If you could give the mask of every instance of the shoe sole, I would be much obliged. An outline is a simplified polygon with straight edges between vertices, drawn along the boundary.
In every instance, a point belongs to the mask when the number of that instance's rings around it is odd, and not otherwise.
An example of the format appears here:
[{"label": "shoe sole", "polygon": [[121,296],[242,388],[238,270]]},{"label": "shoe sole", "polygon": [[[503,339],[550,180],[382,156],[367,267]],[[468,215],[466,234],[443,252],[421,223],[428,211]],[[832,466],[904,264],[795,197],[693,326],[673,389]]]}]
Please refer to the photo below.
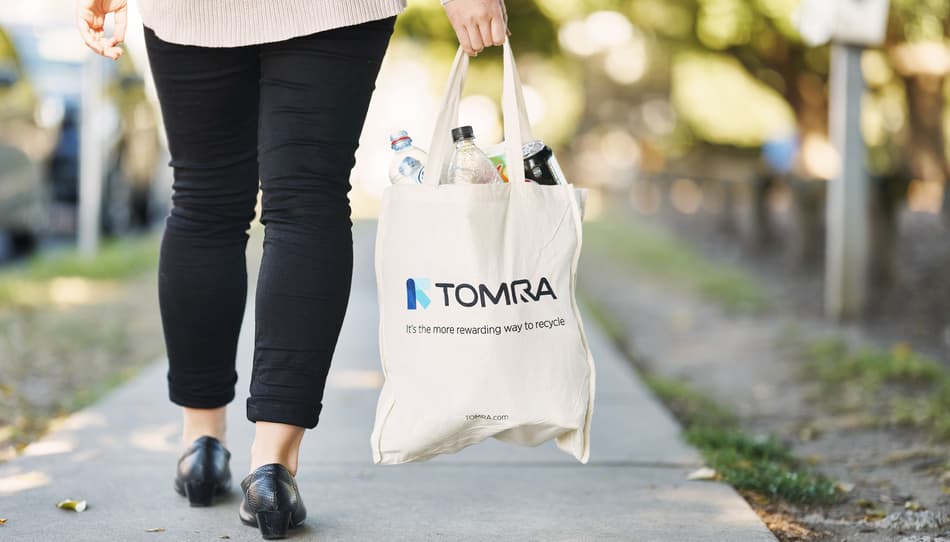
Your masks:
[{"label": "shoe sole", "polygon": [[269,540],[286,538],[288,530],[297,528],[303,525],[305,521],[293,522],[293,512],[275,511],[259,512],[249,518],[245,517],[242,513],[239,513],[239,517],[242,523],[248,526],[259,528],[263,539]]},{"label": "shoe sole", "polygon": [[212,484],[208,484],[193,482],[186,482],[180,487],[175,483],[175,489],[178,494],[187,498],[191,507],[208,507],[212,505],[214,497],[225,493],[229,490],[229,485]]}]

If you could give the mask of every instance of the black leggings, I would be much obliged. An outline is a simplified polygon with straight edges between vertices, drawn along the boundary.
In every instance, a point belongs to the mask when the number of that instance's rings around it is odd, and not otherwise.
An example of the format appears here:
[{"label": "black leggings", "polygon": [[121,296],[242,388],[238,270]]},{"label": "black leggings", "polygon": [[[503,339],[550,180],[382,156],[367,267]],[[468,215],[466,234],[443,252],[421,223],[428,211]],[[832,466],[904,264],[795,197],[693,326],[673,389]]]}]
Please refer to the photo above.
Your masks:
[{"label": "black leggings", "polygon": [[265,225],[264,251],[257,288],[255,348],[247,409],[247,419],[313,428],[318,422],[325,383],[348,302],[353,266],[349,198],[349,175],[378,71],[392,33],[395,17],[268,44],[231,48],[206,48],[165,43],[146,27],[146,44],[164,120],[174,172],[173,205],[162,240],[158,283],[161,312],[169,365],[168,378],[170,399],[179,406],[216,409],[234,400],[235,358],[247,292],[245,251],[260,186],[263,194],[261,222]]}]

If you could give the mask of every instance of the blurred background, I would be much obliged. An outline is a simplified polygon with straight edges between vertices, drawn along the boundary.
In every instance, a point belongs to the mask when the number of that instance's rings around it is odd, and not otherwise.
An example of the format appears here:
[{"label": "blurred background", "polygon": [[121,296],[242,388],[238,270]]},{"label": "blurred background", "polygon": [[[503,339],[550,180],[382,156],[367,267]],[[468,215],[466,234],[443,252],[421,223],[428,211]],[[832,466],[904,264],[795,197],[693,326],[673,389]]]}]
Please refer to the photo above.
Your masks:
[{"label": "blurred background", "polygon": [[[163,147],[160,136],[159,115],[146,91],[144,59],[137,55],[126,55],[118,62],[98,62],[77,46],[72,1],[29,4],[5,3],[0,9],[0,157],[3,173],[0,194],[0,258],[23,254],[42,245],[67,241],[77,233],[80,174],[80,146],[83,134],[94,140],[98,151],[94,157],[101,170],[101,196],[99,230],[107,236],[118,236],[147,227],[166,211],[168,175],[160,158]],[[96,101],[89,112],[89,97],[83,98],[84,83],[88,85],[90,72],[95,72]]]},{"label": "blurred background", "polygon": [[[530,0],[510,3],[512,42],[519,59],[529,114],[537,135],[554,148],[573,182],[592,189],[590,217],[621,203],[632,213],[667,223],[719,251],[759,252],[755,262],[821,281],[827,184],[841,172],[841,159],[829,139],[829,45],[805,45],[795,23],[799,0]],[[76,42],[70,0],[46,0],[0,6],[0,160],[3,164],[0,210],[0,261],[40,247],[68,244],[78,235],[81,121],[89,124],[87,137],[96,139],[93,176],[101,179],[95,219],[102,236],[120,236],[160,224],[168,208],[170,177],[154,92],[150,85],[136,6],[132,4],[127,54],[117,63],[91,58]],[[939,316],[950,301],[950,287],[941,287],[942,251],[926,250],[944,233],[938,215],[950,216],[944,184],[948,175],[945,77],[950,61],[945,42],[949,2],[897,0],[890,4],[885,41],[862,52],[860,62],[866,89],[861,97],[860,133],[868,150],[864,166],[869,177],[871,228],[869,317],[883,312],[906,321],[929,321],[934,325],[910,332],[950,336]],[[388,180],[383,173],[390,158],[387,135],[404,128],[426,149],[444,80],[457,43],[437,1],[416,0],[402,17],[378,84],[353,177],[354,215],[372,218]],[[501,140],[499,50],[488,50],[474,63],[460,114],[485,145]],[[916,307],[906,306],[916,284],[935,286]],[[92,72],[98,92],[83,105],[82,91]],[[821,293],[802,297],[816,302],[821,311]]]},{"label": "blurred background", "polygon": [[[647,308],[598,298],[597,281],[619,280],[632,290],[644,281],[657,281],[672,292],[660,305],[677,308],[673,295],[692,295],[724,312],[716,321],[778,313],[798,326],[858,333],[886,352],[896,344],[896,364],[918,350],[936,367],[950,361],[950,204],[948,152],[950,0],[892,0],[887,8],[881,41],[856,50],[860,68],[850,76],[860,114],[853,131],[866,152],[856,165],[869,198],[859,213],[868,242],[867,255],[858,262],[862,275],[860,308],[843,329],[826,319],[829,194],[847,165],[829,134],[829,120],[843,104],[831,105],[831,45],[820,39],[806,43],[801,34],[802,6],[800,0],[508,0],[511,40],[525,87],[526,106],[536,135],[551,146],[572,182],[589,189],[581,290],[589,309],[620,341],[650,342],[625,328]],[[158,235],[169,204],[171,177],[154,90],[150,84],[136,3],[131,1],[127,53],[117,63],[91,56],[76,34],[70,0],[0,2],[0,443],[13,450],[45,427],[50,416],[84,405],[162,352],[153,281]],[[403,128],[426,149],[457,42],[438,0],[410,0],[381,71],[353,173],[352,207],[356,218],[373,219],[388,180],[389,133]],[[494,47],[473,60],[461,109],[462,124],[471,123],[482,147],[501,140],[501,53]],[[77,250],[83,215],[96,240]],[[83,166],[99,188],[81,201]],[[689,328],[693,309],[676,310],[671,321]],[[935,414],[910,418],[921,424],[950,424]],[[80,159],[84,137],[95,144],[85,167]]]}]

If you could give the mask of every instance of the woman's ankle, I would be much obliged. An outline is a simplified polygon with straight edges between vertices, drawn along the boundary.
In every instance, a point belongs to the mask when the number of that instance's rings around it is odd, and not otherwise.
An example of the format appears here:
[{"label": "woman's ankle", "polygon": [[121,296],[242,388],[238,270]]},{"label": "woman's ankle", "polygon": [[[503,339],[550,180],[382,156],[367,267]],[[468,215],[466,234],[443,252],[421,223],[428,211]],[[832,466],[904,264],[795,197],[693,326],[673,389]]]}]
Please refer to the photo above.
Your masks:
[{"label": "woman's ankle", "polygon": [[305,430],[301,427],[269,422],[255,422],[255,437],[251,447],[251,454],[250,473],[261,466],[274,463],[284,466],[292,475],[296,475],[298,464],[299,450]]},{"label": "woman's ankle", "polygon": [[297,458],[289,455],[256,453],[252,452],[249,472],[253,472],[262,466],[270,464],[279,464],[286,468],[294,477],[296,475],[298,464]]},{"label": "woman's ankle", "polygon": [[183,410],[183,422],[182,441],[184,446],[188,446],[201,436],[212,436],[225,445],[226,429],[226,407],[221,407],[210,409],[185,408]]}]

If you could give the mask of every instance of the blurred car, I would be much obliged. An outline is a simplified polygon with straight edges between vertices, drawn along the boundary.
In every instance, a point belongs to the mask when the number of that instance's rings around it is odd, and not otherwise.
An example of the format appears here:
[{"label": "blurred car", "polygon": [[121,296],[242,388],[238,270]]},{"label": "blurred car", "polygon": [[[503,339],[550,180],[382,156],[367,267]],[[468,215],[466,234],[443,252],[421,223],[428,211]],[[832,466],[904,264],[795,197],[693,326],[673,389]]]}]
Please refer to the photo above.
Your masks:
[{"label": "blurred car", "polygon": [[[144,80],[127,54],[116,61],[94,59],[102,70],[104,93],[99,108],[91,113],[102,158],[104,177],[101,208],[103,232],[115,234],[149,224],[154,175],[161,151],[156,112],[145,96]],[[65,234],[75,229],[75,213],[79,192],[79,159],[82,110],[83,63],[87,54],[72,26],[8,26],[8,31],[16,47],[22,68],[34,86],[40,101],[38,118],[41,124],[55,124],[57,136],[52,150],[43,166],[52,204],[51,229]]]},{"label": "blurred car", "polygon": [[24,72],[21,59],[8,33],[0,27],[0,255],[30,249],[46,228],[49,211],[50,194],[43,178],[41,164],[48,162],[59,130],[50,125],[44,125],[40,119],[41,100],[35,88]]}]

